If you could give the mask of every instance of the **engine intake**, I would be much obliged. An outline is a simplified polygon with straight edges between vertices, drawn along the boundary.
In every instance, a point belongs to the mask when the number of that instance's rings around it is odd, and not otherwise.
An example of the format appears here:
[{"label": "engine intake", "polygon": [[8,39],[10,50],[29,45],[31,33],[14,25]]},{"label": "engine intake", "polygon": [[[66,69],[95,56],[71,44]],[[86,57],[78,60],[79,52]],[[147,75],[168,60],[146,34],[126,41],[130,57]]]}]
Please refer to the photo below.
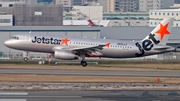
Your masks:
[{"label": "engine intake", "polygon": [[78,59],[78,56],[76,55],[70,51],[64,50],[55,50],[55,51],[54,55],[56,59],[69,60],[73,60]]}]

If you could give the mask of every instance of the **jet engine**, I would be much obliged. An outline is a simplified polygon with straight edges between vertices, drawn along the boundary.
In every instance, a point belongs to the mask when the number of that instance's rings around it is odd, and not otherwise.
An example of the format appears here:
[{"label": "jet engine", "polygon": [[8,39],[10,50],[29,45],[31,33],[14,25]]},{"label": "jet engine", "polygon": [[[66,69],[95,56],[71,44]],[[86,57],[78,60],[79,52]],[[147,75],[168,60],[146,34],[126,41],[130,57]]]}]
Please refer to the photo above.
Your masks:
[{"label": "jet engine", "polygon": [[56,59],[69,60],[73,60],[78,59],[78,56],[76,55],[70,51],[64,50],[55,50],[55,51],[54,55]]}]

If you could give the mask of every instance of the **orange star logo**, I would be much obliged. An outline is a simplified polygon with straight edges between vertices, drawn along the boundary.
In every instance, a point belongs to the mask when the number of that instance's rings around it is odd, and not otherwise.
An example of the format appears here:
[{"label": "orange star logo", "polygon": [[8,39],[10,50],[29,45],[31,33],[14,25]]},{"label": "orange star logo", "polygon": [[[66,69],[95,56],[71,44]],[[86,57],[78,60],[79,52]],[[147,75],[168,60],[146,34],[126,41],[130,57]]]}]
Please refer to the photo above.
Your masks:
[{"label": "orange star logo", "polygon": [[110,47],[110,42],[105,45],[108,47]]},{"label": "orange star logo", "polygon": [[170,24],[168,22],[164,27],[161,23],[160,25],[160,29],[155,33],[160,34],[160,39],[162,40],[165,34],[170,34],[170,33],[167,29],[168,25]]},{"label": "orange star logo", "polygon": [[65,44],[67,45],[65,46],[68,46],[68,42],[71,41],[67,38],[63,39],[62,40],[62,44],[60,45]]}]

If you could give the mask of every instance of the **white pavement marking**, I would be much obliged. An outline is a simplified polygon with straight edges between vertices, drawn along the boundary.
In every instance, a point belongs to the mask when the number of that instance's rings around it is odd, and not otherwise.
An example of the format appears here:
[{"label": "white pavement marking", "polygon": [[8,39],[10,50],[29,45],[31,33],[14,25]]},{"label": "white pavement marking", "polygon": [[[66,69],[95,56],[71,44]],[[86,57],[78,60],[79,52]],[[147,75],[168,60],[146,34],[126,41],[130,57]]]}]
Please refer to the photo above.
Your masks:
[{"label": "white pavement marking", "polygon": [[0,99],[0,101],[28,101],[25,99]]},{"label": "white pavement marking", "polygon": [[2,97],[15,98],[82,98],[82,96],[4,96]]},{"label": "white pavement marking", "polygon": [[28,93],[26,92],[0,92],[0,95],[28,95]]}]

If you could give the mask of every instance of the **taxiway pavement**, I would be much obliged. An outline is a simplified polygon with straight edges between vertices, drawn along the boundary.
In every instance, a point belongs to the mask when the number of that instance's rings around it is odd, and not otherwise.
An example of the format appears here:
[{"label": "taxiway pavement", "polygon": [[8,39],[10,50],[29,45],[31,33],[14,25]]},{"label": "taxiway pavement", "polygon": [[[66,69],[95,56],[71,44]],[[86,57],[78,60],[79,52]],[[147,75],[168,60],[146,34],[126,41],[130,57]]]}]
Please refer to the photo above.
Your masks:
[{"label": "taxiway pavement", "polygon": [[74,90],[72,91],[0,91],[0,101],[179,101],[180,97],[180,91],[142,91],[112,91],[84,91]]},{"label": "taxiway pavement", "polygon": [[88,76],[133,76],[154,77],[170,77],[179,78],[180,76],[180,72],[161,71],[110,71],[112,70],[108,71],[104,71],[96,70],[98,71],[90,70],[42,70],[26,69],[0,69],[0,74],[31,74],[48,75],[71,75]]}]

